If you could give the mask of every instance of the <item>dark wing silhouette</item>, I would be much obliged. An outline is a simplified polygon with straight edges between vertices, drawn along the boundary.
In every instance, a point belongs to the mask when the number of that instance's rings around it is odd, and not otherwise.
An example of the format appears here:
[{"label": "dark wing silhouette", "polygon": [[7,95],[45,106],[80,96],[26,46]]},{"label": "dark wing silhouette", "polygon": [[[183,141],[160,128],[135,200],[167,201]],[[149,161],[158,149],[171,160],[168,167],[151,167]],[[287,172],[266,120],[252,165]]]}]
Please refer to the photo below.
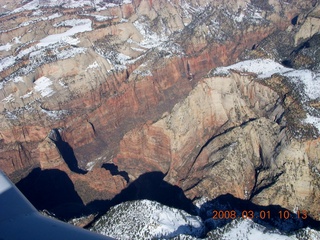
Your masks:
[{"label": "dark wing silhouette", "polygon": [[102,239],[100,240],[114,239],[71,225],[58,220],[41,215],[16,187],[6,176],[0,169],[0,239],[8,239],[13,240],[17,239],[47,240],[95,240]]}]

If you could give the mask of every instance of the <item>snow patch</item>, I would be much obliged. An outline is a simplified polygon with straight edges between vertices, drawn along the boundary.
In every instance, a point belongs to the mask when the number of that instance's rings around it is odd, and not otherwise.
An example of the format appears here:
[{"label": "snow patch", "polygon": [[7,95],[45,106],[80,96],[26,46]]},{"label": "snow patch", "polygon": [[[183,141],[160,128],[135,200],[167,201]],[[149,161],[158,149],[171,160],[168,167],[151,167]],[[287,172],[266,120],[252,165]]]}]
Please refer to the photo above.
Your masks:
[{"label": "snow patch", "polygon": [[93,161],[89,162],[86,164],[86,169],[87,171],[91,171],[95,165],[97,163]]},{"label": "snow patch", "polygon": [[7,45],[1,45],[0,47],[0,51],[7,51],[11,50],[12,45],[9,43],[5,44]]},{"label": "snow patch", "polygon": [[145,77],[149,76],[153,76],[150,70],[143,70],[145,71],[141,70],[143,71],[137,69],[133,71],[133,74],[139,75]]},{"label": "snow patch", "polygon": [[293,69],[287,68],[276,62],[270,59],[255,59],[253,60],[248,60],[240,62],[237,63],[226,67],[219,67],[215,69],[213,73],[216,75],[228,75],[232,69],[243,72],[247,72],[254,73],[258,75],[258,78],[267,78],[272,76],[273,74],[278,73],[284,73],[290,71],[294,70]]},{"label": "snow patch", "polygon": [[20,76],[18,76],[14,78],[13,81],[13,82],[17,83],[18,82],[24,82],[22,77]]},{"label": "snow patch", "polygon": [[37,10],[32,13],[32,16],[40,16],[44,14],[42,10],[40,9]]},{"label": "snow patch", "polygon": [[20,41],[21,37],[22,36],[17,36],[19,37],[15,37],[12,39],[16,44],[20,44],[23,42]]},{"label": "snow patch", "polygon": [[14,94],[11,94],[9,95],[5,98],[1,101],[5,103],[13,102],[15,99],[13,95]]},{"label": "snow patch", "polygon": [[144,52],[146,50],[139,48],[131,47],[132,50],[139,52]]},{"label": "snow patch", "polygon": [[57,110],[53,111],[51,110],[41,109],[41,113],[42,112],[49,116],[50,118],[55,119],[59,119],[64,115],[68,114],[68,111],[66,110]]},{"label": "snow patch", "polygon": [[15,57],[11,56],[4,58],[0,60],[0,72],[6,69],[15,64],[16,60]]},{"label": "snow patch", "polygon": [[97,53],[104,57],[109,63],[113,67],[108,72],[115,70],[116,71],[121,71],[125,69],[126,69],[126,65],[131,63],[135,61],[136,60],[132,60],[131,57],[128,56],[124,54],[114,51],[110,51],[106,53],[103,52],[103,50],[96,48]]},{"label": "snow patch", "polygon": [[[60,13],[57,13],[53,14],[46,18],[49,20],[51,20],[64,16]],[[47,19],[42,19],[45,20]]]},{"label": "snow patch", "polygon": [[240,13],[238,16],[234,17],[234,19],[235,21],[240,23],[241,22],[242,22],[245,16],[243,13]]},{"label": "snow patch", "polygon": [[4,114],[6,118],[13,120],[17,120],[18,119],[17,115],[12,112],[8,111],[5,111]]},{"label": "snow patch", "polygon": [[320,118],[315,116],[311,116],[310,114],[307,114],[307,116],[305,120],[303,122],[307,124],[310,124],[316,127],[319,131],[320,133]]},{"label": "snow patch", "polygon": [[74,38],[67,36],[69,37],[66,37],[62,38],[62,41],[68,44],[72,45],[76,45],[81,42],[80,41],[78,38]]},{"label": "snow patch", "polygon": [[307,70],[295,70],[288,72],[287,71],[284,75],[290,78],[292,82],[299,83],[303,83],[304,87],[304,91],[307,96],[312,100],[314,100],[318,98],[320,98],[320,73],[311,71],[306,69]]},{"label": "snow patch", "polygon": [[122,18],[120,21],[120,23],[126,23],[130,20]]},{"label": "snow patch", "polygon": [[84,48],[69,48],[71,49],[67,49],[60,52],[57,52],[57,55],[56,55],[58,59],[62,60],[64,59],[71,58],[79,54],[82,54],[86,52],[86,49]]},{"label": "snow patch", "polygon": [[304,92],[308,98],[312,100],[320,98],[320,74],[306,69],[304,70],[297,70],[290,68],[285,67],[282,65],[270,59],[256,59],[254,60],[249,60],[237,63],[233,65],[226,67],[222,67],[216,68],[213,74],[216,75],[228,75],[231,69],[243,72],[248,72],[257,74],[258,78],[262,78],[262,79],[271,77],[274,74],[280,74],[289,78],[292,82],[297,83],[302,83],[304,86]]},{"label": "snow patch", "polygon": [[50,35],[40,40],[40,43],[37,44],[38,47],[43,47],[63,41],[68,40],[68,37],[72,36],[78,33],[89,31],[93,31],[91,26],[92,22],[90,19],[70,19],[72,20],[67,20],[60,23],[54,26],[60,27],[58,26],[71,26],[72,28],[63,33]]},{"label": "snow patch", "polygon": [[143,37],[143,39],[140,43],[141,46],[150,49],[148,48],[153,48],[158,46],[162,43],[166,41],[168,41],[168,37],[165,33],[164,31],[159,35],[156,33],[150,30],[150,26],[147,24],[150,22],[146,21],[143,21],[143,18],[142,21],[140,20],[135,21],[133,24]]},{"label": "snow patch", "polygon": [[24,95],[19,97],[23,99],[28,98],[32,95],[33,91],[31,91],[27,93]]},{"label": "snow patch", "polygon": [[44,97],[51,96],[54,92],[52,88],[50,86],[52,85],[52,81],[48,78],[43,76],[44,77],[42,77],[38,79],[34,82],[35,84],[34,90],[37,92],[39,92],[43,98]]},{"label": "snow patch", "polygon": [[99,68],[100,67],[98,63],[97,62],[96,60],[95,62],[90,65],[86,68],[86,71],[90,69]]}]

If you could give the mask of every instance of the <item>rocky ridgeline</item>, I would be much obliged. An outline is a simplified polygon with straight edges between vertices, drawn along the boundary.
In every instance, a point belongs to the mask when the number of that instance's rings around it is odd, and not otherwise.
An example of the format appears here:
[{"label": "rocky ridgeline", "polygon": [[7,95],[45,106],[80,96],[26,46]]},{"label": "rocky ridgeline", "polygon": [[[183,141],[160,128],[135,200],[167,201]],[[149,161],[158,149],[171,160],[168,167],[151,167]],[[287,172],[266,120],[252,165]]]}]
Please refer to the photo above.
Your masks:
[{"label": "rocky ridgeline", "polygon": [[[274,221],[267,224],[264,222],[238,217],[232,220],[220,219],[212,219],[212,216],[205,219],[189,214],[182,210],[168,207],[153,201],[144,200],[123,203],[112,208],[93,225],[90,230],[119,239],[181,239],[185,240],[206,239],[245,239],[249,240],[260,239],[275,239],[284,240],[295,239],[295,240],[310,239],[315,240],[320,238],[319,232],[309,228],[301,228],[298,230],[288,232],[289,228],[296,227],[300,223],[289,220],[285,221]],[[209,225],[213,225],[220,226],[213,229]]]},{"label": "rocky ridgeline", "polygon": [[[273,51],[272,41],[277,35],[288,34],[287,49],[304,49],[301,44],[317,36],[319,10],[315,1],[296,1],[292,3],[273,1],[235,1],[165,1],[127,0],[110,2],[69,1],[66,5],[47,0],[43,7],[33,0],[22,6],[1,4],[1,21],[7,23],[1,25],[0,59],[0,112],[0,166],[16,183],[36,168],[43,170],[58,170],[67,174],[84,205],[100,200],[110,200],[142,175],[149,172],[162,172],[167,182],[180,188],[192,200],[202,197],[212,199],[222,194],[230,193],[239,198],[252,200],[260,204],[278,204],[292,210],[297,207],[307,210],[313,218],[319,219],[319,179],[318,142],[316,129],[309,125],[299,138],[295,137],[293,126],[304,128],[305,124],[292,125],[294,121],[300,123],[309,111],[302,106],[307,101],[296,101],[296,93],[289,84],[278,87],[283,83],[275,74],[263,80],[257,78],[258,73],[235,69],[225,74],[209,75],[211,69],[232,64],[241,59],[271,57],[284,64],[293,61],[297,64],[304,55],[316,71],[317,62],[310,52],[291,55]],[[308,104],[317,107],[316,99]],[[317,45],[310,40],[310,46]],[[302,64],[288,67],[306,66]]]}]

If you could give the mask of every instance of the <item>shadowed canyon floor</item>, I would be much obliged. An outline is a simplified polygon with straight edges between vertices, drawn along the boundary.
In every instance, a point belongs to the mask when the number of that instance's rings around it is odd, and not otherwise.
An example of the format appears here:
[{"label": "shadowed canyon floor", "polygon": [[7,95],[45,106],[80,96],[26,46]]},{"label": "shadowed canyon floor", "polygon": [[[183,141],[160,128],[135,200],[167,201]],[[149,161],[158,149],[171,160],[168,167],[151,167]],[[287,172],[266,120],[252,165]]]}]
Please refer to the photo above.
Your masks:
[{"label": "shadowed canyon floor", "polygon": [[[320,231],[320,222],[315,220],[304,214],[302,209],[300,216],[279,206],[272,205],[266,206],[260,206],[255,204],[250,201],[237,198],[230,194],[222,195],[212,200],[204,202],[199,206],[193,205],[192,201],[185,196],[182,189],[176,186],[171,185],[164,181],[164,174],[160,172],[151,172],[142,175],[119,194],[110,200],[94,201],[85,206],[75,191],[71,181],[64,172],[56,170],[45,170],[35,169],[29,176],[19,182],[17,186],[24,194],[39,210],[46,209],[60,219],[67,220],[85,215],[95,214],[97,219],[112,207],[123,202],[147,199],[163,204],[163,205],[183,210],[192,215],[199,215],[206,226],[206,232],[220,228],[231,222],[233,219],[243,217],[245,214],[255,222],[270,229],[274,228],[286,233],[291,233],[300,229],[309,227]],[[237,216],[233,218],[223,217],[218,215],[214,217],[214,210],[222,212],[228,212],[235,211]],[[285,212],[290,215],[283,217]],[[262,211],[266,215],[261,215]]]}]

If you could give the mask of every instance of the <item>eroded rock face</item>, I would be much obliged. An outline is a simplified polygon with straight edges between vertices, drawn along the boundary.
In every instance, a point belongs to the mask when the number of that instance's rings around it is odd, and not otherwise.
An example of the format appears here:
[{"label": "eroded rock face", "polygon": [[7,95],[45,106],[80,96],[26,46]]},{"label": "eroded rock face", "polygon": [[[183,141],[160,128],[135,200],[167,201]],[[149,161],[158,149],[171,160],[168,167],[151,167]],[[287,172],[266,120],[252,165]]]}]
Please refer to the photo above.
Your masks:
[{"label": "eroded rock face", "polygon": [[[101,167],[103,163],[114,163],[127,174],[131,183],[145,172],[160,171],[166,174],[166,182],[180,186],[191,199],[203,196],[212,198],[225,193],[231,193],[240,198],[248,199],[279,177],[285,170],[285,161],[278,160],[279,150],[287,139],[282,116],[284,110],[278,93],[255,81],[253,76],[237,72],[228,77],[201,78],[214,67],[234,63],[245,49],[249,49],[271,33],[286,29],[298,13],[305,12],[314,6],[313,1],[296,1],[289,5],[270,0],[263,4],[257,2],[229,1],[160,1],[134,0],[109,5],[103,1],[94,6],[88,5],[70,5],[78,1],[71,1],[62,6],[47,1],[42,8],[35,7],[32,0],[26,8],[8,12],[18,6],[10,2],[2,12],[1,20],[7,24],[1,26],[0,104],[0,166],[14,181],[18,181],[36,167],[43,169],[60,169],[68,174],[85,205],[97,199],[111,199],[127,186],[127,179]],[[58,137],[69,152],[73,167],[57,143]]]},{"label": "eroded rock face", "polygon": [[295,140],[291,140],[290,144],[284,148],[276,159],[277,163],[283,166],[284,173],[279,178],[273,185],[265,189],[254,197],[253,201],[263,205],[277,204],[289,209],[298,210],[302,211],[303,210],[307,211],[309,215],[316,219],[319,219],[319,188],[320,184],[319,179],[319,168],[320,170],[319,161],[319,139],[303,142],[299,142]]},{"label": "eroded rock face", "polygon": [[125,169],[133,179],[148,171],[160,171],[168,174],[165,179],[172,184],[180,186],[190,198],[196,198],[204,195],[213,198],[231,191],[234,196],[245,199],[249,199],[253,191],[258,188],[259,182],[268,181],[266,175],[271,179],[281,172],[277,167],[274,161],[279,146],[285,139],[285,134],[282,134],[281,117],[284,110],[278,100],[279,96],[269,88],[253,80],[252,76],[242,76],[236,72],[229,77],[214,77],[203,80],[192,90],[187,98],[178,104],[160,120],[152,124],[147,124],[126,134],[120,144],[120,152],[114,161],[121,169]]}]

